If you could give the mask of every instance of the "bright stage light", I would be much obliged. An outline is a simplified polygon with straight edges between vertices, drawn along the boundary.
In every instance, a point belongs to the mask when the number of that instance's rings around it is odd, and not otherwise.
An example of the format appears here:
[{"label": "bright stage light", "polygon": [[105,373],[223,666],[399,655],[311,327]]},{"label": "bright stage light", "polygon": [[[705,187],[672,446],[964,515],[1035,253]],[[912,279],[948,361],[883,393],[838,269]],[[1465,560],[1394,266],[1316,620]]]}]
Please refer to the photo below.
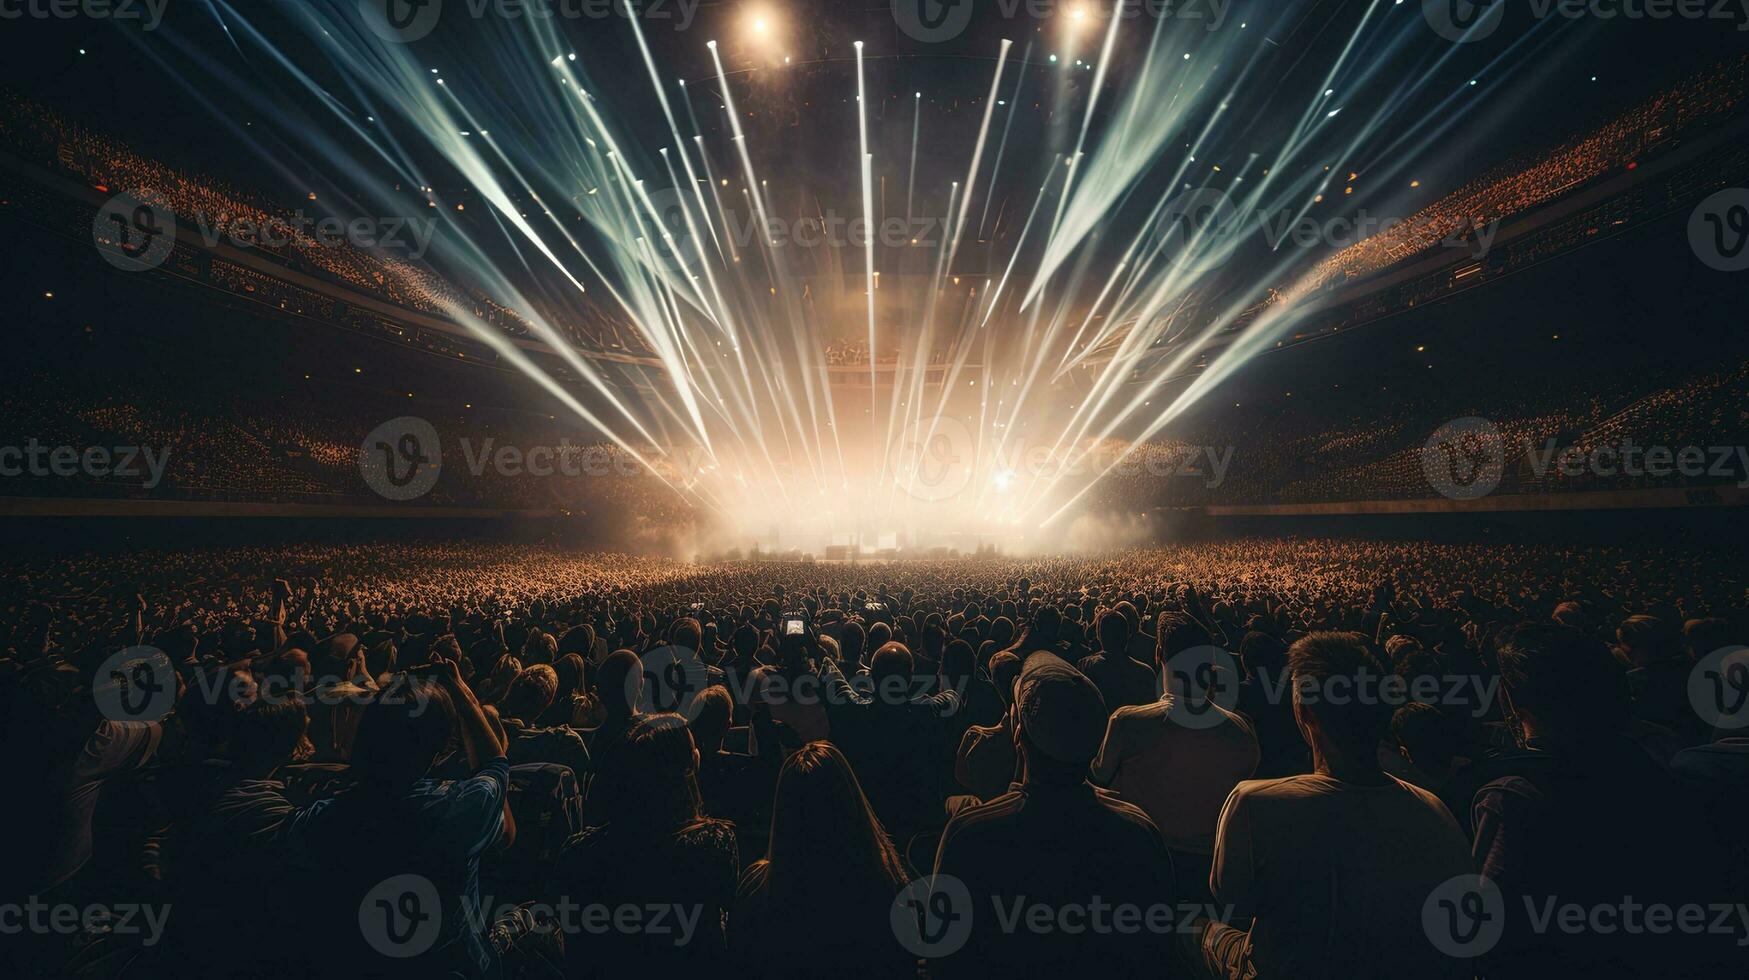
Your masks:
[{"label": "bright stage light", "polygon": [[997,493],[1007,493],[1012,487],[1017,475],[1011,470],[1006,469],[995,472],[992,482]]},{"label": "bright stage light", "polygon": [[753,7],[745,17],[745,30],[750,40],[756,44],[767,45],[776,41],[782,25],[778,17],[769,7],[759,5]]}]

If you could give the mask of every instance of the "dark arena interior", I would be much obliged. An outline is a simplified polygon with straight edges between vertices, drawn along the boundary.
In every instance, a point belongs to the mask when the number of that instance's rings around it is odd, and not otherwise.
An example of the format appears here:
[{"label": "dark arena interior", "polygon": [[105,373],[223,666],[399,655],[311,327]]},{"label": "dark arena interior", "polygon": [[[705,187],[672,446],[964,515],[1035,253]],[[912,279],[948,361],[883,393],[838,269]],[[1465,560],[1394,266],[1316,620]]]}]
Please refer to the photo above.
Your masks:
[{"label": "dark arena interior", "polygon": [[928,978],[1105,976],[1237,980],[1744,977],[1749,940],[1749,2],[1607,0],[0,0],[0,297],[10,315],[0,407],[0,692],[7,757],[23,766],[0,878],[0,974],[7,977]]}]

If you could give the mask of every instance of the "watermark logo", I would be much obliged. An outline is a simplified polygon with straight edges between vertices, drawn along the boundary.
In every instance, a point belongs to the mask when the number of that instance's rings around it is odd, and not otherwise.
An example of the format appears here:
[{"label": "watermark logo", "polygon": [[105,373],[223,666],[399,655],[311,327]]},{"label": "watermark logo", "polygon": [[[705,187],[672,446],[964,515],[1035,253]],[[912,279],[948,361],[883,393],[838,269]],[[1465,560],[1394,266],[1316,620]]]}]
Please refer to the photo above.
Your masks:
[{"label": "watermark logo", "polygon": [[[1539,22],[1553,19],[1615,21],[1717,20],[1734,23],[1738,32],[1749,30],[1749,8],[1740,0],[1531,0],[1525,6],[1528,15]],[[1508,0],[1422,0],[1424,18],[1439,36],[1455,43],[1481,41],[1496,33],[1504,21]]]},{"label": "watermark logo", "polygon": [[146,446],[95,446],[49,445],[33,437],[21,445],[0,446],[0,477],[68,477],[83,476],[95,479],[140,479],[141,489],[153,490],[162,483],[169,460],[169,449],[158,451]]},{"label": "watermark logo", "polygon": [[1242,677],[1236,659],[1221,647],[1201,644],[1171,655],[1164,666],[1162,681],[1176,702],[1170,717],[1177,723],[1191,729],[1209,729],[1224,723],[1238,704]]},{"label": "watermark logo", "polygon": [[1236,250],[1238,237],[1243,234],[1245,223],[1233,199],[1224,191],[1209,186],[1185,190],[1166,204],[1157,233],[1164,238],[1164,245],[1176,265],[1192,273],[1205,273],[1224,265]]},{"label": "watermark logo", "polygon": [[637,704],[641,713],[674,713],[682,715],[690,722],[696,719],[700,706],[699,696],[710,684],[708,669],[693,651],[672,645],[666,645],[642,654],[641,674],[627,675],[627,702]]},{"label": "watermark logo", "polygon": [[1422,0],[1422,12],[1429,25],[1444,39],[1457,43],[1466,43],[1484,40],[1494,34],[1503,23],[1506,9],[1505,0]]},{"label": "watermark logo", "polygon": [[93,679],[93,696],[99,712],[107,719],[120,722],[157,722],[168,716],[174,707],[177,699],[177,676],[168,655],[153,646],[135,646],[113,653],[99,665]]},{"label": "watermark logo", "polygon": [[422,497],[434,487],[442,469],[442,453],[440,441],[434,427],[424,419],[409,416],[394,419],[379,425],[367,435],[359,450],[360,469],[367,486],[387,500],[406,501]]},{"label": "watermark logo", "polygon": [[1692,707],[1703,721],[1716,729],[1733,731],[1749,727],[1749,646],[1730,646],[1716,650],[1696,663],[1689,676],[1688,691]]},{"label": "watermark logo", "polygon": [[25,19],[48,20],[71,20],[81,18],[116,21],[125,23],[138,22],[142,31],[155,31],[161,23],[169,0],[11,0],[0,4],[0,21]]},{"label": "watermark logo", "polygon": [[425,37],[436,27],[442,12],[443,0],[359,0],[359,9],[361,18],[369,30],[383,40],[392,43],[412,43]]},{"label": "watermark logo", "polygon": [[441,902],[435,885],[426,877],[416,874],[402,874],[382,881],[366,893],[359,906],[358,919],[362,936],[374,951],[388,957],[402,959],[423,955],[435,945],[442,928]]},{"label": "watermark logo", "polygon": [[1730,188],[1711,195],[1697,206],[1689,221],[1688,232],[1691,245],[1696,255],[1709,267],[1722,272],[1739,272],[1749,268],[1749,189]]},{"label": "watermark logo", "polygon": [[953,39],[964,33],[971,21],[974,5],[973,0],[892,0],[893,16],[900,30],[913,39],[925,43],[942,43]]},{"label": "watermark logo", "polygon": [[0,904],[0,935],[16,935],[24,933],[59,936],[91,936],[99,933],[117,936],[139,937],[139,945],[150,949],[161,941],[172,906],[168,904],[140,903],[93,904],[51,903],[33,894],[25,901]]},{"label": "watermark logo", "polygon": [[1499,943],[1505,929],[1506,900],[1498,887],[1484,875],[1466,874],[1450,878],[1432,891],[1424,903],[1422,913],[1424,931],[1438,951],[1455,958],[1469,959],[1485,955]]},{"label": "watermark logo", "polygon": [[949,956],[963,948],[970,937],[973,918],[973,904],[969,891],[963,881],[953,875],[930,875],[915,879],[896,896],[890,910],[890,922],[896,937],[905,949],[920,958],[931,959]]},{"label": "watermark logo", "polygon": [[1448,422],[1433,433],[1423,447],[1421,460],[1424,473],[1430,485],[1443,496],[1455,500],[1473,500],[1486,496],[1498,487],[1504,475],[1506,459],[1504,441],[1498,427],[1485,418],[1468,417]]},{"label": "watermark logo", "polygon": [[893,444],[889,460],[889,471],[902,489],[913,498],[927,502],[946,501],[966,490],[973,478],[975,468],[974,439],[967,425],[955,417],[937,415],[917,419],[907,424]]},{"label": "watermark logo", "polygon": [[307,245],[328,248],[353,248],[366,251],[394,251],[414,260],[423,259],[437,231],[437,222],[432,219],[398,216],[360,217],[347,220],[332,216],[313,218],[300,209],[285,217],[273,217],[261,223],[242,216],[223,216],[216,222],[203,215],[197,218],[198,232],[209,249],[225,243],[244,248],[266,248],[276,251]]},{"label": "watermark logo", "polygon": [[639,208],[639,224],[643,232],[643,243],[650,251],[653,263],[675,275],[689,274],[699,263],[700,252],[695,243],[689,224],[688,204],[684,191],[678,188],[667,188],[648,194],[650,211]]},{"label": "watermark logo", "polygon": [[98,211],[93,220],[92,236],[100,254],[112,266],[127,272],[149,271],[158,267],[171,255],[175,242],[176,221],[173,213],[165,208],[149,203],[133,193],[120,193],[109,199]]}]

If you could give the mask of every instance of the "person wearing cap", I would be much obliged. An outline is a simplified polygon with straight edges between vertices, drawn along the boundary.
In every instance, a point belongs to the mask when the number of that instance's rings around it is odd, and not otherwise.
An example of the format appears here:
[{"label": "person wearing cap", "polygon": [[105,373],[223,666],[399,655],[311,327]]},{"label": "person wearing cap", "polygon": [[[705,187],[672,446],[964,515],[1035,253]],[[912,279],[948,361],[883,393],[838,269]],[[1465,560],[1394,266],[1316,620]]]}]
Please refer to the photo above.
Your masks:
[{"label": "person wearing cap", "polygon": [[935,977],[1069,974],[1087,970],[1089,943],[1097,943],[1100,967],[1119,975],[1160,975],[1170,949],[1165,929],[1140,927],[1141,923],[1161,924],[1161,910],[1172,911],[1175,892],[1171,861],[1162,834],[1140,809],[1096,790],[1086,777],[1107,727],[1106,706],[1093,682],[1055,654],[1023,644],[1024,656],[1011,709],[1019,772],[1015,786],[1006,795],[956,814],[943,833],[934,864],[938,893],[948,894],[962,883],[970,905],[951,913],[970,917],[970,935],[962,949],[945,952],[931,963]]}]

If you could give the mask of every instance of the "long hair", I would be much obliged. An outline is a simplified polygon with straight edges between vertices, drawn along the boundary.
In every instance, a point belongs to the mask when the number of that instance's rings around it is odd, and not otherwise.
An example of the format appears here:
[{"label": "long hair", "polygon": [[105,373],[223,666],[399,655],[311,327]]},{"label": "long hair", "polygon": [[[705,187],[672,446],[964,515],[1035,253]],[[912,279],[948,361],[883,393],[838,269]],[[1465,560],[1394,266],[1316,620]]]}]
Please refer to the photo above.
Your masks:
[{"label": "long hair", "polygon": [[865,795],[846,757],[830,742],[818,741],[807,743],[787,759],[779,775],[774,800],[769,844],[764,863],[772,895],[784,903],[865,893],[870,900],[889,901],[908,881],[901,858]]},{"label": "long hair", "polygon": [[672,712],[638,716],[620,739],[613,744],[603,762],[600,778],[606,779],[605,807],[607,822],[622,831],[664,833],[679,831],[703,819],[703,804],[697,781],[697,753],[684,716]]}]

